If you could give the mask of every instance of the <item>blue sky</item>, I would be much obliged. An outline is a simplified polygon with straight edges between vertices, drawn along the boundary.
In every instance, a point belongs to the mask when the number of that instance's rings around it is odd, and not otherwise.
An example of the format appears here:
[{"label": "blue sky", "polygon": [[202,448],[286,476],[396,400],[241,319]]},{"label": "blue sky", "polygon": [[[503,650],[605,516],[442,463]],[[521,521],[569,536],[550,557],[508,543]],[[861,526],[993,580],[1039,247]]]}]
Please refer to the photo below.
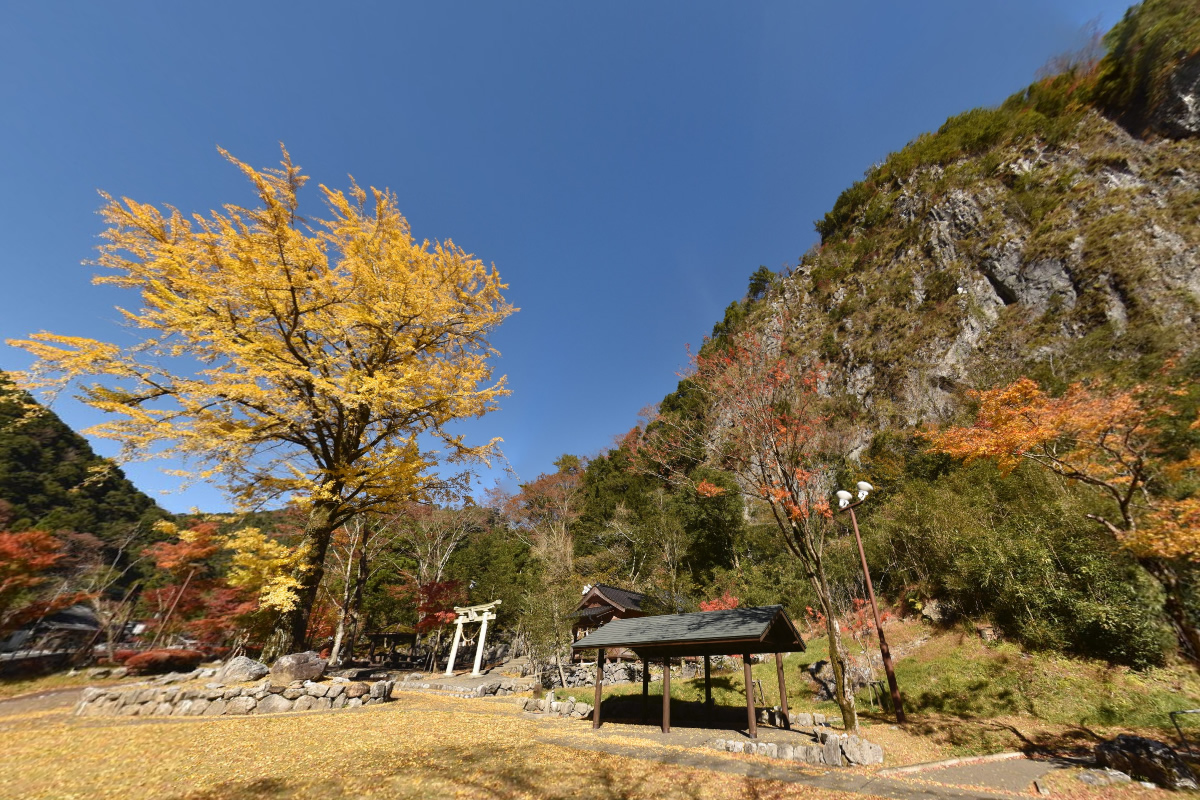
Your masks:
[{"label": "blue sky", "polygon": [[[258,167],[276,164],[281,140],[313,181],[344,188],[351,173],[363,184],[391,187],[418,238],[451,239],[499,269],[520,309],[493,337],[512,392],[500,411],[466,428],[476,440],[498,435],[519,478],[532,479],[562,453],[595,454],[635,423],[639,409],[673,390],[688,344],[701,341],[760,264],[778,270],[793,264],[816,239],[811,223],[872,163],[961,110],[996,103],[1026,85],[1046,59],[1076,45],[1085,23],[1111,27],[1127,4],[1102,0],[1052,0],[789,3],[408,3],[390,2],[21,3],[0,0],[0,341],[40,330],[128,342],[113,307],[132,298],[89,283],[100,221],[98,190],[192,211],[254,201],[248,185],[215,151],[218,144]],[[170,510],[226,508],[220,492],[204,485],[162,496],[176,482],[155,463],[127,467],[131,479]],[[54,408],[76,429],[97,419],[75,401],[61,399]],[[25,352],[0,345],[0,370],[27,366]],[[114,454],[115,444],[94,442],[100,453]]]}]

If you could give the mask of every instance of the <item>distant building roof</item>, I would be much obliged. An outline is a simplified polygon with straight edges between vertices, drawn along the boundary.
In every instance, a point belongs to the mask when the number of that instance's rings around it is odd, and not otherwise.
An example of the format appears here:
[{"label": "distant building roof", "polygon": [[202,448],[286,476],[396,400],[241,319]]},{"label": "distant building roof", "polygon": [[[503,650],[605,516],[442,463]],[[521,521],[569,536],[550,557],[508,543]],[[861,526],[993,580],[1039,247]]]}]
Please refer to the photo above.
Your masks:
[{"label": "distant building roof", "polygon": [[805,651],[804,641],[780,605],[613,620],[571,645],[574,650],[622,647],[632,649],[642,658],[689,655],[735,655],[774,652]]},{"label": "distant building roof", "polygon": [[591,600],[597,598],[607,603],[621,612],[641,612],[643,603],[646,598],[645,594],[605,584],[595,584],[585,592],[576,610],[576,616],[582,617],[595,616],[603,612],[584,606]]},{"label": "distant building roof", "polygon": [[45,616],[38,624],[42,628],[55,630],[96,631],[102,627],[94,611],[86,605],[77,604]]}]

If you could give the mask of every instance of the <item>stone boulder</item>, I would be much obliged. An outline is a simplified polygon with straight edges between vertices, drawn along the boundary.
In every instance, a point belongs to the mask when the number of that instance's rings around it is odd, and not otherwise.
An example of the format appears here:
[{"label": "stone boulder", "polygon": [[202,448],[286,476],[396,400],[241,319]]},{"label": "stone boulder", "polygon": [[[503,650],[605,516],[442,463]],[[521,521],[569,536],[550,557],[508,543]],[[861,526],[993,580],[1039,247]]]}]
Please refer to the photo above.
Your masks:
[{"label": "stone boulder", "polygon": [[243,715],[252,713],[255,709],[257,705],[257,701],[253,697],[245,696],[239,696],[229,701],[225,711],[226,715]]},{"label": "stone boulder", "polygon": [[1193,54],[1180,62],[1168,79],[1165,98],[1153,112],[1150,119],[1152,127],[1158,132],[1175,139],[1187,138],[1200,136],[1200,56]]},{"label": "stone boulder", "polygon": [[843,740],[841,744],[842,753],[849,765],[863,765],[878,764],[883,762],[883,752],[881,747],[851,734]]},{"label": "stone boulder", "polygon": [[370,693],[370,686],[364,682],[353,682],[346,685],[345,693],[347,697],[351,699],[360,698]]},{"label": "stone boulder", "polygon": [[1187,765],[1169,745],[1147,738],[1121,734],[1116,739],[1098,744],[1095,749],[1095,756],[1098,766],[1116,770],[1172,790],[1198,788],[1196,777]]},{"label": "stone boulder", "polygon": [[286,712],[292,710],[293,702],[280,695],[274,694],[270,694],[258,702],[256,711],[261,714]]},{"label": "stone boulder", "polygon": [[284,656],[278,659],[270,670],[273,683],[288,684],[297,681],[319,681],[324,674],[328,661],[321,659],[316,652],[309,651]]},{"label": "stone boulder", "polygon": [[267,675],[270,670],[266,665],[244,656],[237,656],[225,664],[214,677],[216,681],[226,683],[244,682],[255,681]]}]

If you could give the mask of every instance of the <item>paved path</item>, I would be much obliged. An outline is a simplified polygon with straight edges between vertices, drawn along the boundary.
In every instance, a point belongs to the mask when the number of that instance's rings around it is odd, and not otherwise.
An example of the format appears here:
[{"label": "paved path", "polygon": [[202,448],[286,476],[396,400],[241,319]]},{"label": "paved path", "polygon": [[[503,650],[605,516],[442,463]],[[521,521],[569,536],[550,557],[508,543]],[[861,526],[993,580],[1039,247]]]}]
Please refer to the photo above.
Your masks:
[{"label": "paved path", "polygon": [[52,709],[73,707],[79,700],[82,694],[82,688],[64,688],[38,692],[0,700],[0,716],[8,716]]},{"label": "paved path", "polygon": [[1065,768],[1065,764],[1047,760],[1034,760],[1022,758],[1012,758],[999,761],[969,763],[939,768],[932,768],[911,774],[922,779],[947,784],[965,786],[983,786],[993,789],[1023,793],[1028,791],[1031,784],[1052,770]]},{"label": "paved path", "polygon": [[757,779],[770,780],[825,789],[908,800],[958,800],[962,798],[986,798],[990,800],[1011,800],[1012,795],[982,788],[918,782],[908,778],[894,778],[860,773],[840,772],[836,770],[811,771],[783,765],[777,766],[735,757],[726,757],[700,750],[655,750],[598,739],[590,743],[573,736],[568,739],[549,735],[537,737],[540,741],[572,748],[590,750],[666,764],[691,767]]}]

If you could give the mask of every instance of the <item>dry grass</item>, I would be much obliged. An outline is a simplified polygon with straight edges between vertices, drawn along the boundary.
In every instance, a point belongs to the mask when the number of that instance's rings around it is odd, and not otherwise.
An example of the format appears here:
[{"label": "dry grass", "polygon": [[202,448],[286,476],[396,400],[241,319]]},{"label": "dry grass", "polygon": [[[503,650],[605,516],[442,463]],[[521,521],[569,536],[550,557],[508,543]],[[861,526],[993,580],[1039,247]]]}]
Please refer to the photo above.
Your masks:
[{"label": "dry grass", "polygon": [[[548,723],[523,717],[513,703],[453,700],[424,695],[403,695],[396,703],[358,710],[254,717],[187,720],[72,717],[65,711],[44,711],[0,718],[0,798],[86,798],[228,800],[305,797],[340,798],[560,798],[590,796],[633,798],[771,798],[794,794],[798,786],[580,749],[548,740],[547,733],[568,728],[571,737],[584,733],[584,723]],[[805,796],[829,800],[844,794],[804,787]],[[630,739],[628,745],[666,752],[662,746]]]}]

